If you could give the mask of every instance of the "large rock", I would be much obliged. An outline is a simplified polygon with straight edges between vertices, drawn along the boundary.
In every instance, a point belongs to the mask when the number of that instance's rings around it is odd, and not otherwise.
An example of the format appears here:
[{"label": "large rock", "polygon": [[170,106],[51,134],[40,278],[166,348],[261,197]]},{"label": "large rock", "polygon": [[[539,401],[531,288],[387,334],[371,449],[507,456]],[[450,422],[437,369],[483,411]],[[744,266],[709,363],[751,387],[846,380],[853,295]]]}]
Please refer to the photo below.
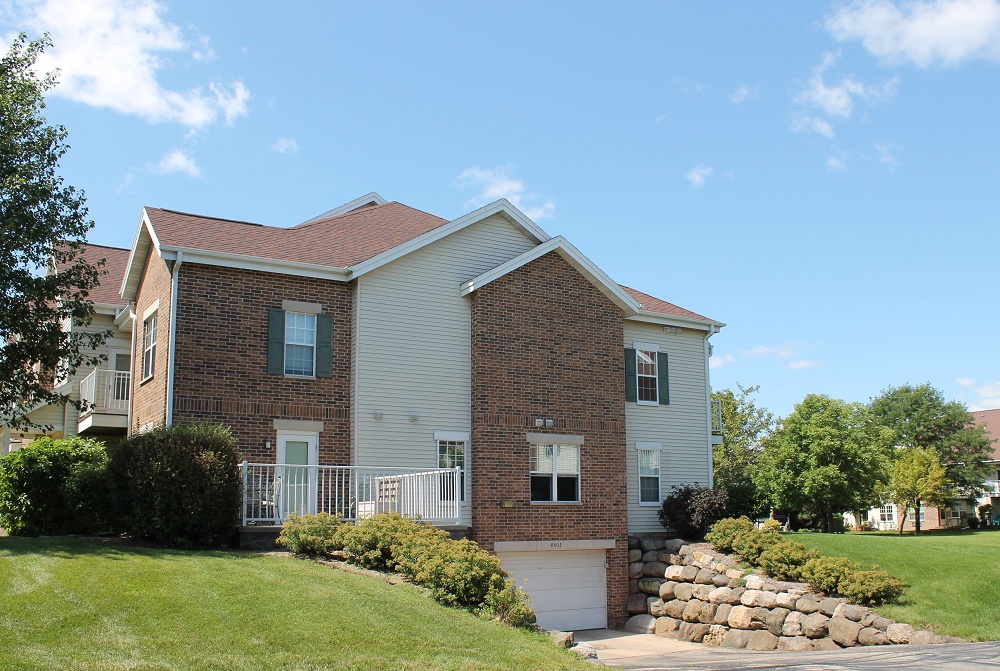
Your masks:
[{"label": "large rock", "polygon": [[709,592],[708,599],[711,603],[720,604],[728,603],[733,590],[728,587],[719,587]]},{"label": "large rock", "polygon": [[653,633],[655,629],[656,618],[648,614],[640,614],[632,617],[627,621],[624,627],[625,631],[642,634]]},{"label": "large rock", "polygon": [[744,606],[752,607],[773,608],[776,604],[776,596],[774,593],[760,590],[749,589],[742,594],[740,601]]},{"label": "large rock", "polygon": [[673,565],[679,563],[679,556],[675,554],[662,550],[657,553],[658,556],[656,560],[664,563],[669,565]]},{"label": "large rock", "polygon": [[778,637],[766,630],[761,630],[752,632],[749,638],[746,646],[748,650],[767,651],[776,649],[778,642]]},{"label": "large rock", "polygon": [[886,632],[888,641],[895,644],[902,644],[909,643],[911,638],[914,633],[914,629],[911,625],[899,623],[895,623],[888,626]]},{"label": "large rock", "polygon": [[780,651],[808,651],[813,649],[813,644],[811,640],[805,637],[799,636],[794,636],[790,637],[784,636],[779,638],[777,648]]},{"label": "large rock", "polygon": [[836,643],[842,647],[852,647],[858,644],[858,635],[862,628],[862,624],[843,617],[834,617],[829,621],[828,626],[830,636]]},{"label": "large rock", "polygon": [[717,573],[712,580],[712,584],[717,587],[724,586],[728,586],[731,582],[730,578],[723,573]]},{"label": "large rock", "polygon": [[736,568],[730,568],[725,571],[725,575],[729,578],[735,580],[743,579],[741,578],[746,574],[745,570]]},{"label": "large rock", "polygon": [[715,622],[715,616],[718,606],[707,602],[702,602],[701,611],[699,617],[700,622],[708,624],[722,624]]},{"label": "large rock", "polygon": [[803,635],[802,622],[807,616],[797,611],[792,611],[785,618],[782,628],[782,635],[785,637],[798,637]]},{"label": "large rock", "polygon": [[682,619],[686,622],[696,622],[700,621],[701,614],[702,602],[698,600],[689,600],[687,603],[682,614]]},{"label": "large rock", "polygon": [[695,580],[695,584],[711,585],[714,578],[720,574],[708,568],[704,568],[697,573]]},{"label": "large rock", "polygon": [[887,638],[885,632],[879,630],[873,627],[863,627],[858,634],[858,642],[862,645],[866,646],[877,645],[881,645],[887,643]]},{"label": "large rock", "polygon": [[636,536],[628,536],[628,547],[631,549],[636,549],[640,547],[640,539]]},{"label": "large rock", "polygon": [[661,562],[649,562],[643,564],[643,575],[649,577],[664,578],[665,572],[667,568],[667,565]]},{"label": "large rock", "polygon": [[628,597],[627,606],[627,611],[630,613],[645,613],[647,609],[647,595],[640,593],[632,594]]},{"label": "large rock", "polygon": [[629,594],[639,593],[639,579],[629,579]]},{"label": "large rock", "polygon": [[827,636],[828,632],[828,623],[830,618],[818,612],[806,616],[802,621],[802,630],[804,635],[810,638],[821,638]]},{"label": "large rock", "polygon": [[795,604],[799,597],[793,594],[786,592],[780,592],[776,594],[776,604],[777,606],[791,610],[795,610]]},{"label": "large rock", "polygon": [[681,621],[671,617],[660,617],[657,618],[654,630],[654,634],[662,636],[675,636]]},{"label": "large rock", "polygon": [[740,629],[731,629],[725,634],[722,644],[722,647],[729,648],[744,648],[746,647],[752,632]]},{"label": "large rock", "polygon": [[692,591],[692,597],[704,601],[709,601],[709,596],[715,588],[713,585],[707,584],[696,584]]},{"label": "large rock", "polygon": [[869,611],[867,611],[861,619],[860,622],[865,627],[874,627],[874,622],[878,619],[877,615]]},{"label": "large rock", "polygon": [[779,607],[771,610],[765,618],[765,623],[768,630],[776,636],[781,636],[783,632],[783,625],[786,618],[790,613],[789,609]]},{"label": "large rock", "polygon": [[663,550],[670,553],[678,554],[687,543],[682,539],[673,539],[664,541]]},{"label": "large rock", "polygon": [[701,642],[708,633],[710,629],[710,625],[699,623],[682,622],[678,628],[677,637],[679,641]]},{"label": "large rock", "polygon": [[665,579],[672,581],[683,582],[682,574],[683,574],[685,567],[678,565],[671,565],[666,570],[664,574]]},{"label": "large rock", "polygon": [[633,563],[642,561],[643,554],[641,550],[637,549],[633,549],[629,551],[629,562]]},{"label": "large rock", "polygon": [[732,607],[728,616],[728,624],[731,628],[748,630],[751,629],[752,619],[752,609],[741,605]]},{"label": "large rock", "polygon": [[694,587],[691,583],[678,583],[674,588],[674,598],[686,601],[690,600],[692,598]]},{"label": "large rock", "polygon": [[643,553],[640,560],[647,563],[659,561],[659,551],[654,550]]},{"label": "large rock", "polygon": [[754,574],[746,575],[746,579],[745,583],[748,590],[762,590],[764,586],[764,580],[761,576]]},{"label": "large rock", "polygon": [[656,551],[663,550],[665,543],[664,539],[649,537],[642,537],[639,542],[639,546],[643,552]]},{"label": "large rock", "polygon": [[683,614],[685,608],[688,602],[675,599],[665,603],[664,611],[667,616],[680,620]]},{"label": "large rock", "polygon": [[868,613],[867,609],[861,606],[847,603],[841,603],[834,612],[833,617],[842,617],[857,622],[861,622],[863,617]]},{"label": "large rock", "polygon": [[582,642],[570,648],[570,650],[584,659],[590,659],[597,660],[598,656],[597,649],[585,642]]},{"label": "large rock", "polygon": [[643,577],[643,570],[644,564],[641,562],[634,562],[629,565],[629,579],[637,579]]},{"label": "large rock", "polygon": [[644,578],[639,581],[639,588],[642,592],[653,595],[658,595],[660,585],[665,581],[661,578]]},{"label": "large rock", "polygon": [[719,625],[710,625],[708,634],[703,639],[703,644],[709,646],[721,646],[725,636],[728,631],[727,627]]},{"label": "large rock", "polygon": [[894,621],[888,618],[882,617],[877,617],[870,626],[872,626],[882,631],[887,631],[889,626],[894,625]]},{"label": "large rock", "polygon": [[845,602],[843,599],[829,598],[823,598],[819,604],[820,612],[828,616],[833,616],[838,606]]},{"label": "large rock", "polygon": [[564,647],[568,648],[574,645],[574,632],[566,632],[555,630],[551,630],[546,632],[552,642],[558,647]]},{"label": "large rock", "polygon": [[915,632],[910,636],[909,643],[912,645],[927,645],[935,642],[935,635],[932,631],[924,630],[920,630]]},{"label": "large rock", "polygon": [[813,649],[818,651],[825,650],[839,650],[841,649],[830,637],[823,638],[812,640]]},{"label": "large rock", "polygon": [[807,615],[819,612],[819,603],[814,600],[807,597],[806,595],[796,600],[795,609],[800,612]]},{"label": "large rock", "polygon": [[741,602],[742,595],[747,591],[745,587],[740,586],[738,587],[731,587],[732,591],[728,602],[732,605],[739,605]]},{"label": "large rock", "polygon": [[688,582],[694,582],[698,574],[700,569],[696,567],[692,566],[685,566],[681,572],[681,577],[683,581]]},{"label": "large rock", "polygon": [[675,598],[674,589],[677,583],[673,581],[666,581],[660,585],[658,593],[659,597],[665,601],[667,601]]},{"label": "large rock", "polygon": [[647,610],[649,614],[655,617],[662,617],[666,615],[666,603],[658,597],[647,597]]},{"label": "large rock", "polygon": [[721,604],[717,606],[713,622],[715,624],[721,624],[723,625],[728,624],[728,618],[732,608],[732,606],[728,604]]}]

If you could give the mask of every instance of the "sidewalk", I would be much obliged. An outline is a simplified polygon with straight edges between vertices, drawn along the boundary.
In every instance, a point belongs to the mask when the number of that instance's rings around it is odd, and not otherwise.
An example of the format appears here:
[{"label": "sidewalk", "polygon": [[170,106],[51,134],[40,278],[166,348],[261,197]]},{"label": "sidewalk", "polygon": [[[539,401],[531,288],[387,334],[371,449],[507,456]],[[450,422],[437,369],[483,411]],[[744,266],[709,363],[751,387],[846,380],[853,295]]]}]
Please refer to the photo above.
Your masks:
[{"label": "sidewalk", "polygon": [[663,655],[673,653],[695,653],[710,654],[702,644],[679,641],[675,639],[651,634],[639,634],[613,630],[602,629],[575,632],[575,641],[588,643],[597,650],[599,661],[613,663],[633,657],[641,657],[653,655]]}]

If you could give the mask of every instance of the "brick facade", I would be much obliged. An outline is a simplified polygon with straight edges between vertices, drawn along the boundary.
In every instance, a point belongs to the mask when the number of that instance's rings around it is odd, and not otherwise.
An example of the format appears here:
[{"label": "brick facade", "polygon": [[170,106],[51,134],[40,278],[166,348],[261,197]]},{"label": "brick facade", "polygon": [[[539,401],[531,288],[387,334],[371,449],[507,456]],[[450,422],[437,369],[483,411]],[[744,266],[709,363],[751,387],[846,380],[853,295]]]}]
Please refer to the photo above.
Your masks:
[{"label": "brick facade", "polygon": [[[171,269],[172,263],[163,261],[152,247],[143,271],[139,290],[136,296],[135,305],[136,323],[132,326],[135,349],[132,364],[133,393],[130,433],[148,426],[161,426],[165,424],[169,331],[172,317],[170,313],[172,284]],[[144,328],[144,315],[158,300],[154,375],[144,381],[142,373]]]},{"label": "brick facade", "polygon": [[[473,533],[476,541],[491,552],[496,541],[614,539],[615,548],[607,551],[608,626],[624,624],[628,589],[627,558],[626,464],[623,342],[623,317],[619,309],[554,251],[478,289],[472,296],[472,471],[475,475],[472,496]],[[580,482],[581,504],[530,503],[529,455],[528,432],[583,435]],[[552,428],[536,428],[535,418],[552,418]]]},{"label": "brick facade", "polygon": [[[231,426],[240,448],[248,460],[274,463],[278,447],[274,419],[323,421],[323,430],[319,436],[319,464],[348,464],[350,455],[350,381],[352,288],[349,283],[215,266],[184,263],[179,272],[174,393],[174,423],[212,422]],[[306,379],[267,374],[268,317],[270,308],[281,308],[283,299],[321,304],[323,312],[333,316],[333,377]]]}]

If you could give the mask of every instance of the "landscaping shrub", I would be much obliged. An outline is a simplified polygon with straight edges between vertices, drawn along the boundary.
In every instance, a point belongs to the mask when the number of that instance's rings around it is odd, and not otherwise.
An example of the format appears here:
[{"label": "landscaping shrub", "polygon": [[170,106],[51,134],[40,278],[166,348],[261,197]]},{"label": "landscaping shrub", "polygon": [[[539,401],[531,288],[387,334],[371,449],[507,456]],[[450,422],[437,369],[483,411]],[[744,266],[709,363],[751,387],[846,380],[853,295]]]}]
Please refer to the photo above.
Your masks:
[{"label": "landscaping shrub", "polygon": [[664,499],[658,512],[659,521],[663,527],[683,538],[692,539],[701,538],[715,522],[725,517],[728,503],[728,494],[725,490],[702,487],[696,483],[689,485],[679,486],[675,485]]},{"label": "landscaping shrub", "polygon": [[308,514],[303,516],[293,513],[286,518],[277,540],[282,545],[297,554],[305,553],[326,554],[344,549],[344,534],[351,529],[350,525],[345,524],[340,516],[323,512],[316,514]]},{"label": "landscaping shrub", "polygon": [[33,440],[29,445],[0,459],[0,525],[12,535],[32,536],[41,534],[58,535],[73,533],[88,533],[106,529],[110,505],[105,470],[108,459],[104,444],[98,441],[75,436],[67,439],[55,439],[44,436]]},{"label": "landscaping shrub", "polygon": [[213,544],[229,537],[238,525],[242,498],[242,482],[239,469],[240,459],[233,436],[227,427],[203,424],[199,425],[177,425],[134,435],[109,450],[108,471],[117,524],[124,531],[169,545],[187,546]]},{"label": "landscaping shrub", "polygon": [[500,567],[499,559],[483,550],[475,543],[465,539],[457,541],[446,539],[442,542],[417,541],[416,559],[410,563],[405,574],[415,582],[431,590],[434,599],[446,605],[465,607],[475,607],[484,603],[491,589],[501,590],[504,586],[508,574]]},{"label": "landscaping shrub", "polygon": [[500,622],[514,627],[532,627],[536,622],[536,615],[530,604],[530,600],[524,591],[514,585],[513,581],[507,579],[502,589],[491,586],[482,605],[477,611],[480,617]]},{"label": "landscaping shrub", "polygon": [[801,579],[807,582],[816,590],[829,594],[840,593],[842,584],[846,582],[849,576],[860,570],[860,565],[846,558],[821,556],[810,560],[803,566],[800,573]]},{"label": "landscaping shrub", "polygon": [[905,582],[878,568],[871,570],[857,571],[848,576],[840,585],[838,590],[840,594],[855,603],[872,606],[893,602],[899,598],[905,590]]},{"label": "landscaping shrub", "polygon": [[757,565],[760,556],[765,550],[783,541],[780,534],[775,528],[753,529],[738,533],[732,542],[732,549],[739,558],[753,565]]},{"label": "landscaping shrub", "polygon": [[811,549],[799,542],[786,540],[775,544],[764,550],[759,556],[757,562],[758,567],[777,580],[800,580],[804,565],[811,560],[819,558],[821,554],[815,549]]},{"label": "landscaping shrub", "polygon": [[395,570],[397,565],[397,557],[401,552],[403,543],[409,537],[428,532],[438,532],[433,527],[403,517],[397,512],[377,514],[363,521],[344,534],[344,550],[352,562],[366,568],[387,571]]},{"label": "landscaping shrub", "polygon": [[731,552],[733,549],[733,543],[737,535],[744,532],[753,531],[755,528],[754,524],[747,516],[736,518],[727,518],[720,520],[712,525],[709,533],[705,535],[705,540],[715,546],[715,548],[721,552]]}]

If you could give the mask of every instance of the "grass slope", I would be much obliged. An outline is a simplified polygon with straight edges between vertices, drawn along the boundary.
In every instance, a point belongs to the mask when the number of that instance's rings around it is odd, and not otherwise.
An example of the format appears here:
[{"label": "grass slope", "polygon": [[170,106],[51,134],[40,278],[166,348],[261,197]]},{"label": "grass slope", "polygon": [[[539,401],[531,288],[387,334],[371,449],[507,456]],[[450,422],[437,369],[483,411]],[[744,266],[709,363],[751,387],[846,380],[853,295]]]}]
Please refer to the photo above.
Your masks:
[{"label": "grass slope", "polygon": [[226,552],[189,552],[120,547],[90,540],[0,538],[0,669],[134,670],[211,670],[430,669],[590,669],[570,652],[553,647],[544,636],[481,620],[464,611],[441,607],[411,585],[389,585],[378,579],[348,573],[293,558]]},{"label": "grass slope", "polygon": [[926,531],[919,536],[909,533],[865,533],[831,534],[798,533],[786,535],[830,556],[846,556],[868,567],[876,564],[907,581],[909,586],[900,603],[881,607],[877,610],[893,619],[971,640],[1000,640],[1000,531]]}]

